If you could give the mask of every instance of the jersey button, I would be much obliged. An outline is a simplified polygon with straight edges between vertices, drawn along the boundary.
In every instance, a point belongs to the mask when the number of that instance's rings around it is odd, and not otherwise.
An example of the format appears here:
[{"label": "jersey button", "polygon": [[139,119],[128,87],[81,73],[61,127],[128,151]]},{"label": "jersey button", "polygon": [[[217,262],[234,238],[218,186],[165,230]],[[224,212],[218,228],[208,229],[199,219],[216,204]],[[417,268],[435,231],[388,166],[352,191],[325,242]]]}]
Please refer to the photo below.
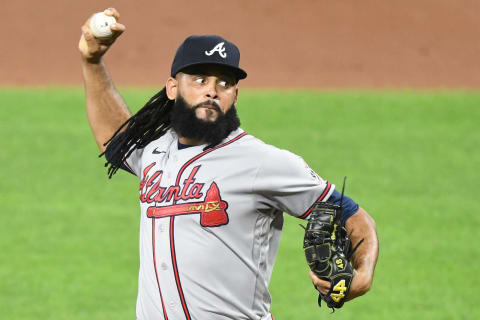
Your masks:
[{"label": "jersey button", "polygon": [[176,306],[176,303],[173,301],[172,300],[169,304],[169,308],[172,310],[174,310]]},{"label": "jersey button", "polygon": [[166,271],[168,269],[168,265],[166,263],[162,263],[161,265],[161,269],[164,271]]}]

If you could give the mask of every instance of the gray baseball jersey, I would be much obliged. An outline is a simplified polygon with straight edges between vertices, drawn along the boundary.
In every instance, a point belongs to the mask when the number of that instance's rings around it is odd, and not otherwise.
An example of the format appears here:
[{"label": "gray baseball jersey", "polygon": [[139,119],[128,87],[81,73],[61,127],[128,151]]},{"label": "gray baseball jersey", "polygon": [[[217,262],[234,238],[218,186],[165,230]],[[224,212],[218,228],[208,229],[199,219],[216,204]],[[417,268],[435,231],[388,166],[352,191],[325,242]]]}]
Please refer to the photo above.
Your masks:
[{"label": "gray baseball jersey", "polygon": [[140,234],[140,263],[137,305],[137,318],[142,320],[153,319],[219,320],[224,319],[272,319],[270,312],[271,298],[268,287],[280,239],[284,212],[300,218],[306,218],[315,202],[324,201],[333,193],[334,186],[321,178],[299,157],[287,151],[272,147],[239,129],[231,133],[219,146],[204,150],[207,145],[195,146],[179,150],[177,136],[172,130],[143,149],[135,150],[123,164],[141,179],[139,189],[141,211]]}]

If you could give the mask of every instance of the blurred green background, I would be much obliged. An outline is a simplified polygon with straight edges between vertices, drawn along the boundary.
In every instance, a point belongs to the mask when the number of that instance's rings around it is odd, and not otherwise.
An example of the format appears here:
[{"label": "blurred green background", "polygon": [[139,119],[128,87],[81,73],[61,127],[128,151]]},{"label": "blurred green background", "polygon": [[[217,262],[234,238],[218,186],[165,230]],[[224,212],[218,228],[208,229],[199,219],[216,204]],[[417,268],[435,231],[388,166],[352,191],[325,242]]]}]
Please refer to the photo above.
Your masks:
[{"label": "blurred green background", "polygon": [[[480,180],[480,132],[478,128],[480,93],[463,91],[275,91],[241,90],[238,107],[243,129],[267,142],[301,155],[320,176],[340,185],[344,175],[348,176],[347,193],[371,214],[376,221],[380,243],[380,253],[372,290],[365,296],[348,303],[332,316],[326,307],[318,308],[301,247],[303,232],[297,219],[287,217],[281,244],[270,287],[273,298],[272,311],[276,319],[416,319],[479,319],[477,276],[480,248],[475,243],[475,235],[480,226],[477,194]],[[134,319],[138,268],[138,238],[139,214],[136,177],[122,172],[109,181],[86,119],[83,90],[76,88],[50,88],[20,89],[3,87],[0,91],[0,162],[0,251],[0,319]],[[124,88],[120,91],[134,112],[154,93],[155,89]]]}]

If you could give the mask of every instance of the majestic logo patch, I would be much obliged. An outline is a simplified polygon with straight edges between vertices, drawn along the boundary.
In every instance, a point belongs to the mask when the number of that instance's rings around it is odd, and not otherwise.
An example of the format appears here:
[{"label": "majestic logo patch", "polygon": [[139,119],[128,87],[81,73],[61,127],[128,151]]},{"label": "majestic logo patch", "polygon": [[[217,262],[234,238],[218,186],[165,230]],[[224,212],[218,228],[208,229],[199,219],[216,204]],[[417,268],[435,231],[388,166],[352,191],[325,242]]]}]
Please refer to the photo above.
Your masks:
[{"label": "majestic logo patch", "polygon": [[221,42],[217,44],[213,49],[209,51],[205,51],[205,53],[207,56],[211,56],[212,55],[216,52],[218,52],[218,53],[222,58],[226,58],[227,57],[226,50],[224,46],[224,42]]},{"label": "majestic logo patch", "polygon": [[150,176],[150,171],[156,163],[152,163],[143,171],[143,178],[139,186],[140,192],[140,201],[144,203],[150,203],[154,202],[155,206],[150,206],[147,210],[147,217],[152,218],[158,218],[181,215],[192,214],[200,214],[200,224],[205,227],[214,227],[228,224],[229,221],[227,211],[228,203],[222,200],[217,184],[212,182],[203,201],[189,202],[187,203],[159,206],[159,203],[173,201],[175,203],[179,200],[189,200],[200,199],[203,195],[204,184],[195,182],[195,177],[201,166],[200,165],[193,168],[188,178],[184,180],[183,186],[176,185],[165,188],[160,186],[163,175],[163,171],[156,171]]}]

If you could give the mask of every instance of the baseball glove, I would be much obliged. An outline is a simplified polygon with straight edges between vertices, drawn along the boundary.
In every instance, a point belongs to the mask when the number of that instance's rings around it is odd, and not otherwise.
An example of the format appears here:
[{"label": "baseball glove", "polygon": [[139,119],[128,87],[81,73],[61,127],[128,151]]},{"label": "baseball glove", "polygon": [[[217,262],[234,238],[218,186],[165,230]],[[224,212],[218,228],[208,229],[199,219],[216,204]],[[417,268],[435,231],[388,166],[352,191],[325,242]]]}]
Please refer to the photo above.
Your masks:
[{"label": "baseball glove", "polygon": [[341,308],[344,303],[344,299],[348,294],[354,274],[354,269],[351,263],[351,257],[363,240],[358,243],[356,247],[352,249],[351,242],[346,230],[342,225],[342,205],[337,205],[325,202],[320,203],[316,203],[310,215],[305,231],[303,246],[307,262],[311,270],[321,279],[332,282],[329,291],[324,295],[320,293],[317,301],[320,307],[322,299],[334,312],[336,308]]}]

